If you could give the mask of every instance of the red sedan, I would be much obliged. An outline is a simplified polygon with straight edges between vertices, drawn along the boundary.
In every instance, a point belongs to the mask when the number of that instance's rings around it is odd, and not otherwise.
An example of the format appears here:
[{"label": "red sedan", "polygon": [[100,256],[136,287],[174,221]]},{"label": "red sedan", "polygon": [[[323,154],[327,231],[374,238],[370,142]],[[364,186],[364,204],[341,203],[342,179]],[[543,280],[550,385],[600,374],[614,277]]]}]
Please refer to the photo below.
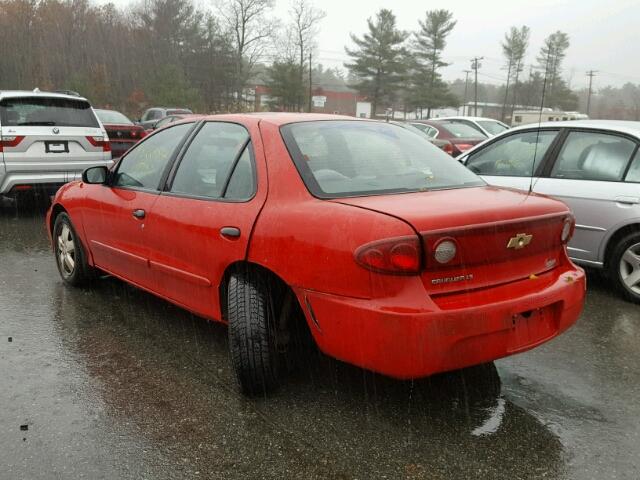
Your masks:
[{"label": "red sedan", "polygon": [[84,285],[102,270],[208,319],[228,323],[232,363],[244,393],[261,393],[279,382],[281,359],[293,345],[293,330],[307,327],[321,351],[338,359],[397,378],[415,378],[486,362],[529,349],[553,338],[571,326],[581,313],[585,291],[585,274],[568,259],[565,248],[575,224],[565,204],[541,196],[492,187],[420,136],[393,124],[313,114],[237,114],[190,119],[160,129],[131,149],[110,171],[100,166],[86,170],[81,181],[69,183],[58,192],[46,219],[59,271],[67,285]]},{"label": "red sedan", "polygon": [[147,133],[141,126],[136,125],[123,114],[118,111],[97,109],[94,111],[104,126],[108,136],[112,154],[112,158],[116,159],[120,157],[132,146],[141,139],[145,137]]},{"label": "red sedan", "polygon": [[465,124],[452,121],[434,119],[432,120],[412,120],[411,124],[424,132],[430,137],[446,143],[440,147],[455,158],[471,148],[487,139],[487,136],[475,129]]}]

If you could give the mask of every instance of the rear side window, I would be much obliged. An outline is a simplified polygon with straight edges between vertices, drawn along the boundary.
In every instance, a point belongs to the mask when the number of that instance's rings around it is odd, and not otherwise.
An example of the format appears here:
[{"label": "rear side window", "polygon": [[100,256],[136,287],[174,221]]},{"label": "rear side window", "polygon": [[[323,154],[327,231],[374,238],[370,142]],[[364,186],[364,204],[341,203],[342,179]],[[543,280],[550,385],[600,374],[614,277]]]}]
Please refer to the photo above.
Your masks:
[{"label": "rear side window", "polygon": [[467,161],[467,167],[474,172],[481,175],[527,177],[533,175],[559,131],[537,131],[533,130],[514,134],[498,140],[484,148],[472,154]]},{"label": "rear side window", "polygon": [[210,198],[224,198],[236,200],[246,200],[253,196],[255,189],[254,173],[251,159],[248,130],[237,124],[222,122],[207,122],[195,137],[184,155],[176,172],[171,188],[171,192]]},{"label": "rear side window", "polygon": [[177,125],[158,132],[144,140],[136,147],[123,157],[118,166],[114,183],[115,186],[157,190],[164,170],[179,145],[193,124],[189,123]]},{"label": "rear side window", "polygon": [[421,191],[484,185],[483,181],[454,159],[437,148],[427,139],[396,125],[379,122],[345,121],[322,121],[297,123],[283,126],[281,130],[288,149],[306,185],[315,196],[323,198]]},{"label": "rear side window", "polygon": [[621,181],[634,151],[636,146],[635,142],[623,137],[616,135],[592,132],[570,132],[567,138],[551,172],[551,177],[556,178],[604,181]]},{"label": "rear side window", "polygon": [[508,129],[508,127],[498,122],[490,121],[478,121],[479,125],[493,135],[497,135]]},{"label": "rear side window", "polygon": [[99,124],[88,102],[83,100],[52,97],[18,97],[3,99],[0,103],[0,123],[4,126],[65,126],[98,128]]}]

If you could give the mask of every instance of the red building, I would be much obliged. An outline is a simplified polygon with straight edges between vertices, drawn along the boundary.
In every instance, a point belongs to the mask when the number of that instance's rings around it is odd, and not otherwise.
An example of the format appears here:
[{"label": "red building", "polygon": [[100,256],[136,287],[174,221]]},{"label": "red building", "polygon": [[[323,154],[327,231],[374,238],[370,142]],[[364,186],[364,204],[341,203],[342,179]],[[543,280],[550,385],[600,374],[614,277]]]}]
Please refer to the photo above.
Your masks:
[{"label": "red building", "polygon": [[[357,108],[358,102],[365,102],[365,98],[353,91],[337,91],[325,89],[321,87],[313,88],[312,95],[312,112],[317,113],[340,114],[340,115],[357,116]],[[266,86],[260,85],[255,87],[255,111],[265,111],[269,110],[268,102],[270,101],[269,90]]]}]

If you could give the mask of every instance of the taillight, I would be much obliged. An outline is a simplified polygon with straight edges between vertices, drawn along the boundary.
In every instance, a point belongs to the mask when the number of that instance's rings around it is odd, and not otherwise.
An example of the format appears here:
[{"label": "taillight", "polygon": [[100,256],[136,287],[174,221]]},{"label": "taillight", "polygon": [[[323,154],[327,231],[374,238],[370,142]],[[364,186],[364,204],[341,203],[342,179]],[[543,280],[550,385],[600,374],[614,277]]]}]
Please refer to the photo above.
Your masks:
[{"label": "taillight", "polygon": [[453,155],[453,146],[451,142],[447,142],[442,148],[442,150],[446,153],[450,155]]},{"label": "taillight", "polygon": [[0,137],[2,138],[0,142],[0,152],[3,152],[4,147],[5,148],[15,147],[26,137],[22,136],[4,136]]},{"label": "taillight", "polygon": [[363,267],[374,272],[401,275],[414,275],[420,273],[421,263],[421,246],[418,238],[413,236],[406,236],[372,242],[361,246],[355,251],[354,256],[357,263]]},{"label": "taillight", "polygon": [[103,152],[110,152],[111,150],[110,144],[108,140],[101,136],[88,136],[86,137],[90,144],[95,147],[102,147]]},{"label": "taillight", "polygon": [[563,244],[567,244],[571,239],[575,230],[575,219],[572,215],[565,218],[562,231],[561,232],[561,240]]},{"label": "taillight", "polygon": [[473,144],[461,143],[457,143],[456,145],[457,149],[461,152],[468,150],[474,146]]}]

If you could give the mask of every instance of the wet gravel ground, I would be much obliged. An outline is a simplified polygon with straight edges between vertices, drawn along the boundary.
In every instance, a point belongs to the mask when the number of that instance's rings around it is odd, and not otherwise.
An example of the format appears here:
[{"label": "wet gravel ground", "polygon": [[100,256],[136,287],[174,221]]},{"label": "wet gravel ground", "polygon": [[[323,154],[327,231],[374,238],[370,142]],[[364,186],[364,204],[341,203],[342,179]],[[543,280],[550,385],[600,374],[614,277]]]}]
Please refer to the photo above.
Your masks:
[{"label": "wet gravel ground", "polygon": [[199,478],[472,479],[605,479],[640,478],[640,307],[619,299],[597,273],[591,273],[586,310],[578,324],[561,337],[533,351],[485,366],[414,382],[393,381],[313,354],[283,388],[268,398],[248,400],[238,393],[230,366],[225,327],[212,324],[113,279],[102,280],[92,290],[73,290],[62,285],[46,240],[41,212],[21,212],[5,209],[0,211],[0,479],[150,479]]}]

